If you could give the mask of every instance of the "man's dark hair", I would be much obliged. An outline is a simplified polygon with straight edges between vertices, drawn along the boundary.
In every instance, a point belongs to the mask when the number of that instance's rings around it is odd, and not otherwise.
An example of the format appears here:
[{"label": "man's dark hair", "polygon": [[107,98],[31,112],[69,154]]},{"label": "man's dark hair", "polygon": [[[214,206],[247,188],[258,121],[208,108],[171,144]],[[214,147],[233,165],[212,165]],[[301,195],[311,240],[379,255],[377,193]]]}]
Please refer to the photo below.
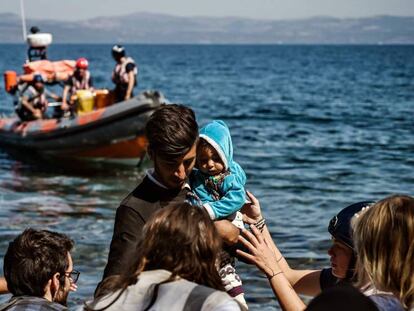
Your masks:
[{"label": "man's dark hair", "polygon": [[198,137],[198,127],[194,111],[190,108],[183,105],[173,104],[161,105],[151,116],[146,125],[145,131],[149,143],[148,150],[154,154],[162,158],[175,159],[185,155],[189,151],[196,141]]},{"label": "man's dark hair", "polygon": [[63,234],[58,233],[45,230],[36,230],[29,228],[10,242],[4,260],[4,273],[9,291],[15,296],[29,295],[30,296],[43,297],[45,293],[45,288],[48,282],[56,272],[64,276],[69,264],[67,254],[72,250],[74,243],[70,238]]}]

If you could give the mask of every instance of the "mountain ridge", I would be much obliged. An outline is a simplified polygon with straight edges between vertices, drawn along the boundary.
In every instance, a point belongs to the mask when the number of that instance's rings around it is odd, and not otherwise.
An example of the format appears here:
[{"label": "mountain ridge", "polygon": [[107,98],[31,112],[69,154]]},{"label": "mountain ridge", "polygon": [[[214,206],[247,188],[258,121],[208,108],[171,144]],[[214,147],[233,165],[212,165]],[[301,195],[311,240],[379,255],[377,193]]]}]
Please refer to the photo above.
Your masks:
[{"label": "mountain ridge", "polygon": [[[68,21],[28,19],[26,23],[29,27],[35,25],[45,32],[53,33],[55,43],[115,43],[174,44],[414,44],[414,16],[402,16],[382,15],[359,18],[339,18],[327,16],[316,16],[302,19],[264,20],[240,17],[180,16],[146,12],[134,12],[126,15],[114,16],[100,16],[89,19],[74,21]],[[22,43],[20,16],[12,13],[0,13],[0,43]]]}]

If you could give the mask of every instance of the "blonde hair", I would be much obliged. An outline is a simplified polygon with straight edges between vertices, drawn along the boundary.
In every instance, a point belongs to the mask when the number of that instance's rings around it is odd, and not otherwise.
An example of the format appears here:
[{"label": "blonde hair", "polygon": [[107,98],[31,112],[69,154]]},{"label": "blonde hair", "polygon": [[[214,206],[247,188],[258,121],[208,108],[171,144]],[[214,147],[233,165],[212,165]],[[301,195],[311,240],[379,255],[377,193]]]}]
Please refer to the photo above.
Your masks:
[{"label": "blonde hair", "polygon": [[393,195],[380,201],[356,217],[353,223],[355,248],[357,255],[357,263],[356,270],[358,282],[356,286],[361,287],[365,285],[368,280],[376,289],[383,291],[392,292],[401,302],[404,308],[411,308],[414,304],[414,198],[403,195]]}]

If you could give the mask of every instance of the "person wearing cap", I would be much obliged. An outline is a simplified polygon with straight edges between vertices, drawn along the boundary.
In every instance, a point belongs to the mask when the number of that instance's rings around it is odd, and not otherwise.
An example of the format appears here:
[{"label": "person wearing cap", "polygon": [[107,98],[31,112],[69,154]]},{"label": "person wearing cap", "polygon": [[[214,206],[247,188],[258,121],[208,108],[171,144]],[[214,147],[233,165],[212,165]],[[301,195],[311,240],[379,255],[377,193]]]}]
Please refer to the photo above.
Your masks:
[{"label": "person wearing cap", "polygon": [[22,121],[30,121],[44,118],[45,113],[48,105],[43,78],[40,74],[35,74],[31,82],[19,85],[15,92],[16,98],[14,102],[15,108],[16,113]]},{"label": "person wearing cap", "polygon": [[[328,230],[332,237],[332,244],[328,251],[328,253],[331,258],[331,267],[326,269],[314,270],[302,270],[292,269],[273,241],[266,225],[263,227],[261,233],[255,226],[251,226],[252,234],[246,230],[241,231],[244,234],[239,237],[240,241],[248,250],[237,250],[238,255],[253,263],[261,269],[266,275],[272,288],[284,310],[294,310],[305,309],[305,304],[297,294],[302,294],[310,296],[316,296],[323,290],[342,284],[352,284],[356,259],[354,250],[354,246],[351,233],[352,231],[351,221],[355,215],[373,204],[374,203],[365,201],[353,204],[345,208],[332,218],[328,226]],[[252,195],[249,196],[252,203],[252,212],[255,216],[251,222],[258,222],[262,219],[259,201]]]},{"label": "person wearing cap", "polygon": [[113,91],[115,98],[115,102],[119,102],[127,100],[133,97],[133,90],[137,83],[138,68],[135,62],[132,58],[127,56],[124,47],[120,45],[115,45],[112,49],[112,55],[116,63],[116,64],[112,73],[112,80],[115,85],[115,89]]},{"label": "person wearing cap", "polygon": [[[27,54],[29,62],[31,62],[37,60],[46,60],[47,58],[47,46],[30,46],[29,44],[29,50],[28,48]],[[36,26],[32,26],[30,29],[30,33],[32,34],[36,34],[40,33],[40,29]]]},{"label": "person wearing cap", "polygon": [[89,90],[93,91],[93,82],[89,69],[88,71],[89,64],[87,58],[79,58],[76,62],[76,67],[74,72],[68,79],[65,84],[62,97],[62,102],[61,109],[64,111],[69,111],[73,114],[75,114],[75,95],[77,91],[82,90]]}]

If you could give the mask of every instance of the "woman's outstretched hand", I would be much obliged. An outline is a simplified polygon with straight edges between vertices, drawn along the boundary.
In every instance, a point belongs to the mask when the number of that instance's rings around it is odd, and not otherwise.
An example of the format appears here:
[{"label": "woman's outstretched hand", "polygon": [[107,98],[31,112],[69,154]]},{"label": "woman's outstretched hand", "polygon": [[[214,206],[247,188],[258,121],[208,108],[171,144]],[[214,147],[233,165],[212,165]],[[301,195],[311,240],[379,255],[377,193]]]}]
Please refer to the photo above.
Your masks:
[{"label": "woman's outstretched hand", "polygon": [[272,249],[266,241],[263,236],[261,232],[253,225],[251,227],[253,234],[243,228],[242,235],[239,236],[239,241],[249,250],[249,254],[241,250],[237,250],[237,254],[243,257],[249,261],[253,263],[267,275],[267,277],[271,277],[282,271],[278,264],[276,256]]}]

